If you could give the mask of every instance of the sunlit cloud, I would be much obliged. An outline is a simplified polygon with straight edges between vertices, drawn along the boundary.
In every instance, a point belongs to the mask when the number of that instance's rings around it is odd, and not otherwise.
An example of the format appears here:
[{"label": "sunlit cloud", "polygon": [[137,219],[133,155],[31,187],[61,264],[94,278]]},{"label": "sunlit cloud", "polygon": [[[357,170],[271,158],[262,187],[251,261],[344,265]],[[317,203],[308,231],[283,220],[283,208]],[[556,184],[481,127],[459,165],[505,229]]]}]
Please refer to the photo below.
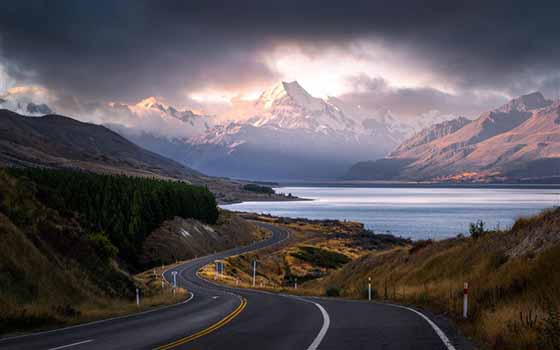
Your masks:
[{"label": "sunlit cloud", "polygon": [[284,80],[289,81],[296,80],[312,94],[318,97],[337,96],[354,91],[355,86],[348,81],[348,77],[364,74],[371,76],[382,76],[394,87],[417,87],[434,83],[435,77],[417,64],[407,56],[407,52],[386,46],[376,42],[360,40],[347,45],[327,47],[320,50],[310,50],[298,45],[286,45],[278,46],[273,50],[262,53],[263,59],[271,70],[277,73]]},{"label": "sunlit cloud", "polygon": [[188,95],[188,97],[198,102],[203,103],[230,103],[234,99],[239,99],[248,101],[257,99],[260,93],[260,92],[256,90],[252,90],[244,91],[243,89],[239,90],[227,90],[209,89],[200,91],[194,92]]}]

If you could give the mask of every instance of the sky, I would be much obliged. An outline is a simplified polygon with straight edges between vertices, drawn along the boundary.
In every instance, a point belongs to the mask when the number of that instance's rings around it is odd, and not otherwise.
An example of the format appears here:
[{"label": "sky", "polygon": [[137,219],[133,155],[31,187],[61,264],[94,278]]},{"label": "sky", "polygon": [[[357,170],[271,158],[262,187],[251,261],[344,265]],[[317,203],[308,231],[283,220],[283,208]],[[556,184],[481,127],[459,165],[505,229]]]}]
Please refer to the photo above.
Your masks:
[{"label": "sky", "polygon": [[473,116],[504,103],[510,98],[538,90],[550,97],[556,97],[560,88],[559,1],[402,1],[283,0],[279,1],[146,1],[142,0],[102,1],[6,1],[0,3],[0,95],[24,91],[69,113],[91,113],[92,108],[110,102],[133,104],[153,95],[169,104],[210,114],[223,113],[235,102],[256,99],[263,90],[281,80],[296,80],[314,96],[325,98],[333,96],[368,111],[388,110],[397,117],[413,118],[432,113]]}]

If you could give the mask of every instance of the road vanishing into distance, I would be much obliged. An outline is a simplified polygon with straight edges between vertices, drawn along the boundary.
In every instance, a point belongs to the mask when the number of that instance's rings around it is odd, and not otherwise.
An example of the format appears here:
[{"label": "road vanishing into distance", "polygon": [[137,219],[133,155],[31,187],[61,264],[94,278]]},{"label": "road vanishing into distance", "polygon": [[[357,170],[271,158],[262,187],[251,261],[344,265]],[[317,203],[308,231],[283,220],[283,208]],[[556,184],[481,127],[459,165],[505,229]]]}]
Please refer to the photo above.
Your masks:
[{"label": "road vanishing into distance", "polygon": [[[60,329],[0,340],[0,349],[43,349],[48,350],[70,349],[122,349],[253,350],[272,350],[411,349],[434,349],[443,350],[472,348],[468,342],[456,334],[451,326],[441,322],[437,325],[427,317],[415,310],[395,305],[338,299],[298,297],[255,290],[229,288],[201,279],[196,275],[199,269],[215,260],[277,244],[289,238],[286,231],[273,226],[263,225],[273,233],[271,238],[246,246],[192,260],[176,267],[178,285],[191,292],[187,300],[178,304],[124,317],[106,320]],[[164,273],[167,280],[172,281],[171,269]]]}]

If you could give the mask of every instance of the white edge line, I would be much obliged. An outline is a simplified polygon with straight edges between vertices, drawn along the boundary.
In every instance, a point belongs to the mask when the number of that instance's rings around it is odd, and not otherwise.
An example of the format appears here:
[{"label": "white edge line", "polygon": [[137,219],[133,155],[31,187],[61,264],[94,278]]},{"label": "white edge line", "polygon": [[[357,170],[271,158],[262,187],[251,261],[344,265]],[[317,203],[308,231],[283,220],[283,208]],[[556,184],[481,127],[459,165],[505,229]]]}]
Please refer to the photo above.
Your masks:
[{"label": "white edge line", "polygon": [[445,334],[432,320],[422,313],[412,308],[396,304],[389,304],[389,303],[385,305],[387,305],[404,309],[408,310],[415,313],[420,316],[432,327],[435,332],[439,337],[448,350],[456,350],[456,349],[453,345],[449,339]]},{"label": "white edge line", "polygon": [[87,340],[70,344],[57,347],[47,349],[50,350],[57,350],[66,348],[83,344],[89,343],[94,341],[94,339],[91,339]]},{"label": "white edge line", "polygon": [[[316,337],[311,344],[307,349],[308,350],[314,350],[318,349],[319,346],[326,334],[330,325],[330,319],[328,314],[324,307],[317,303],[313,302],[310,303],[312,303],[319,309],[323,317],[323,324],[319,332]],[[301,299],[304,300],[306,299]]]},{"label": "white edge line", "polygon": [[0,338],[0,343],[6,341],[35,336],[58,332],[67,330],[89,326],[119,319],[123,319],[140,315],[154,312],[163,310],[169,308],[175,307],[186,303],[190,301],[194,298],[194,294],[189,291],[190,297],[185,300],[175,304],[163,306],[139,312],[119,316],[110,318],[93,321],[89,322],[46,331],[42,331],[33,333],[10,337]]}]

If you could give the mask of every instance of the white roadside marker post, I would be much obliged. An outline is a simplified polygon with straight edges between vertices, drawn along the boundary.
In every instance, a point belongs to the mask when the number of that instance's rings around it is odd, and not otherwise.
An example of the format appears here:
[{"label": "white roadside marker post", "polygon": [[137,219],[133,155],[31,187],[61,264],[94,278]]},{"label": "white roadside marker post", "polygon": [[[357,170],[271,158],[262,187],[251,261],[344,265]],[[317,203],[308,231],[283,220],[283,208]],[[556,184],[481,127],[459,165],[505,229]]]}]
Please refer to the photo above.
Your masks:
[{"label": "white roadside marker post", "polygon": [[368,277],[368,299],[370,302],[372,297],[371,290],[371,277]]},{"label": "white roadside marker post", "polygon": [[463,318],[466,319],[467,319],[468,315],[468,283],[465,282],[464,284],[464,288],[463,307]]},{"label": "white roadside marker post", "polygon": [[252,286],[255,287],[256,281],[256,262],[257,264],[256,260],[253,260],[253,271]]},{"label": "white roadside marker post", "polygon": [[140,304],[140,299],[139,290],[140,289],[136,288],[136,305],[139,306]]},{"label": "white roadside marker post", "polygon": [[297,277],[295,278],[294,289],[297,289],[298,288],[298,284]]},{"label": "white roadside marker post", "polygon": [[239,278],[236,278],[236,286],[239,286]]},{"label": "white roadside marker post", "polygon": [[161,277],[161,286],[163,290],[165,286],[164,285],[164,275],[162,272]]},{"label": "white roadside marker post", "polygon": [[172,271],[173,281],[173,294],[177,293],[176,292],[177,283],[176,279],[177,271]]}]

